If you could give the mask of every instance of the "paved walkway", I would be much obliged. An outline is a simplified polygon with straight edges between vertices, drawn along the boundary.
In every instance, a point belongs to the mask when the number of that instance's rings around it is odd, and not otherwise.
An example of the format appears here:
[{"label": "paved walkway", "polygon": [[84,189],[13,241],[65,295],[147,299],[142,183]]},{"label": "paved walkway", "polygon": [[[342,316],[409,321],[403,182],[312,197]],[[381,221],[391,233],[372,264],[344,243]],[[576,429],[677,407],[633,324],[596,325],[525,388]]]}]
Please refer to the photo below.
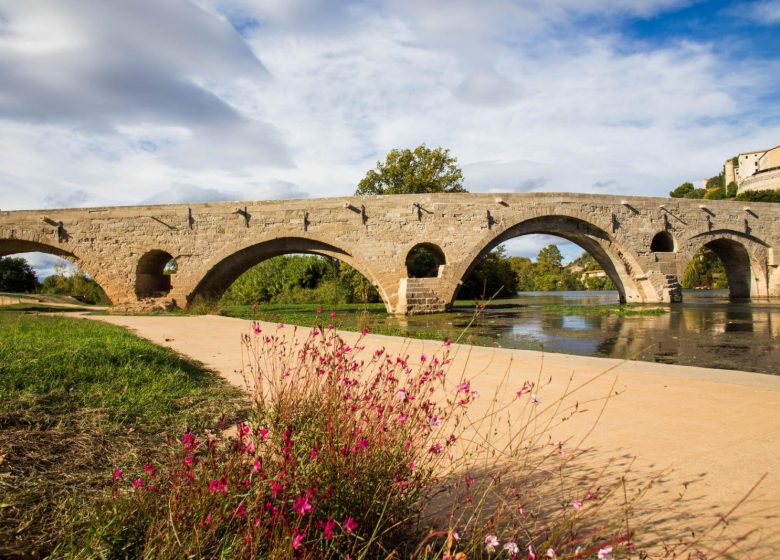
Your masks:
[{"label": "paved walkway", "polygon": [[[730,519],[729,532],[733,535],[755,530],[767,558],[780,553],[780,376],[721,370],[515,350],[453,345],[454,358],[450,377],[463,374],[481,394],[481,405],[487,410],[495,393],[499,402],[510,402],[524,380],[539,381],[540,410],[554,403],[588,409],[549,429],[553,441],[565,441],[564,448],[573,448],[587,435],[583,444],[599,462],[612,459],[613,470],[629,468],[638,480],[656,480],[648,499],[658,505],[661,515],[698,528],[710,524],[737,503],[765,473],[767,478]],[[141,336],[193,358],[222,374],[231,382],[243,387],[240,335],[249,332],[249,321],[215,316],[94,316],[90,318],[128,327]],[[408,354],[415,358],[424,352],[430,355],[442,346],[438,342],[369,335],[364,342],[367,351],[383,346],[392,354]],[[684,501],[675,505],[674,515],[667,506],[682,492]],[[350,344],[358,337],[355,333],[342,333]],[[263,329],[276,329],[276,325],[264,324]]]}]

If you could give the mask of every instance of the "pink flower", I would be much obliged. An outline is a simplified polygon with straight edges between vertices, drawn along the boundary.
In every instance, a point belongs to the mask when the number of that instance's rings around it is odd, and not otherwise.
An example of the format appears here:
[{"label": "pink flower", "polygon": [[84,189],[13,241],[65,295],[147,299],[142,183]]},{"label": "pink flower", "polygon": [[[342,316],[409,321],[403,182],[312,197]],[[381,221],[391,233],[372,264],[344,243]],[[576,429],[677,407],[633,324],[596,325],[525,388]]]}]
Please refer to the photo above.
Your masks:
[{"label": "pink flower", "polygon": [[215,493],[219,492],[225,494],[227,493],[228,486],[225,479],[217,480],[210,480],[208,486],[210,492]]},{"label": "pink flower", "polygon": [[530,560],[536,560],[536,555],[532,546],[530,544],[527,549],[528,550],[528,554],[527,559]]},{"label": "pink flower", "polygon": [[575,501],[571,503],[571,506],[576,510],[581,510],[583,507],[583,503],[580,501]]},{"label": "pink flower", "polygon": [[293,509],[301,516],[305,515],[308,511],[312,509],[312,507],[308,500],[307,496],[301,496],[295,501],[293,505]]},{"label": "pink flower", "polygon": [[250,426],[246,423],[242,422],[238,422],[237,427],[238,425],[238,430],[240,438],[241,437],[243,437],[247,436],[250,432]]},{"label": "pink flower", "polygon": [[186,450],[192,451],[199,443],[191,432],[185,432],[182,436],[182,442]]},{"label": "pink flower", "polygon": [[443,448],[441,443],[438,442],[429,448],[428,452],[435,455],[441,453]]},{"label": "pink flower", "polygon": [[444,347],[447,348],[451,347],[451,342],[449,338],[445,338],[444,343]]},{"label": "pink flower", "polygon": [[336,526],[335,520],[330,519],[325,523],[323,532],[326,540],[331,540],[334,535],[334,530]]},{"label": "pink flower", "polygon": [[119,469],[115,469],[112,474],[112,480],[117,480],[123,477],[123,471]]},{"label": "pink flower", "polygon": [[337,317],[337,313],[334,311],[330,313],[329,317],[331,318],[335,318]]},{"label": "pink flower", "polygon": [[461,382],[457,387],[457,389],[456,394],[461,392],[468,393],[470,392],[470,382],[466,380],[466,381]]},{"label": "pink flower", "polygon": [[133,486],[137,488],[140,487],[144,486],[144,482],[142,479],[138,478],[132,482]]},{"label": "pink flower", "polygon": [[194,456],[192,455],[189,455],[185,456],[183,461],[185,465],[190,466],[194,464]]},{"label": "pink flower", "polygon": [[540,403],[541,405],[541,400],[538,398],[536,394],[531,394],[531,401],[533,405],[538,406]]},{"label": "pink flower", "polygon": [[283,484],[273,480],[270,482],[271,486],[272,497],[277,497],[277,496],[283,489]]},{"label": "pink flower", "polygon": [[292,545],[294,550],[298,550],[304,538],[303,534],[299,534],[294,534],[292,541]]},{"label": "pink flower", "polygon": [[597,556],[598,560],[613,560],[612,554],[613,548],[612,546],[606,546],[608,547],[601,548],[598,552]]},{"label": "pink flower", "polygon": [[235,508],[235,513],[237,517],[242,518],[246,516],[246,509],[243,503],[240,503],[236,509]]},{"label": "pink flower", "polygon": [[403,389],[399,389],[396,394],[396,399],[402,402],[406,401],[408,399],[408,395],[406,391]]},{"label": "pink flower", "polygon": [[270,431],[266,428],[263,428],[259,430],[260,440],[263,441],[265,440],[269,432]]},{"label": "pink flower", "polygon": [[489,534],[484,537],[484,542],[488,551],[491,552],[497,547],[499,546],[499,540],[495,535]]},{"label": "pink flower", "polygon": [[369,329],[368,327],[364,327],[361,332],[362,332],[362,335],[367,335],[369,333]]},{"label": "pink flower", "polygon": [[429,423],[430,427],[437,428],[441,427],[442,423],[441,419],[437,417],[434,416],[429,419]]},{"label": "pink flower", "polygon": [[369,446],[369,441],[368,439],[364,437],[359,440],[356,446],[356,450],[361,450]]},{"label": "pink flower", "polygon": [[457,540],[456,541],[460,539],[460,536],[458,532],[456,531],[452,531],[451,535],[453,540]]},{"label": "pink flower", "polygon": [[519,549],[518,545],[514,542],[512,541],[508,541],[503,547],[503,548],[507,553],[508,555],[513,556],[519,553]]},{"label": "pink flower", "polygon": [[262,467],[262,465],[260,461],[256,459],[253,461],[252,474],[254,474],[260,471]]},{"label": "pink flower", "polygon": [[349,517],[344,520],[343,525],[344,528],[347,533],[350,533],[357,529],[358,525],[356,521],[355,521],[353,517]]},{"label": "pink flower", "polygon": [[206,516],[201,524],[203,526],[211,524],[212,520],[212,516],[211,514],[207,514],[207,516]]},{"label": "pink flower", "polygon": [[421,354],[420,359],[420,361],[424,363],[425,362],[427,361],[427,355],[425,354]]},{"label": "pink flower", "polygon": [[586,500],[594,500],[598,499],[598,498],[597,494],[591,491],[588,491],[585,497]]},{"label": "pink flower", "polygon": [[315,310],[315,314],[319,315],[323,313],[323,310],[320,308],[319,308]]},{"label": "pink flower", "polygon": [[256,335],[259,335],[262,331],[262,330],[257,323],[254,323],[253,326],[253,330]]}]

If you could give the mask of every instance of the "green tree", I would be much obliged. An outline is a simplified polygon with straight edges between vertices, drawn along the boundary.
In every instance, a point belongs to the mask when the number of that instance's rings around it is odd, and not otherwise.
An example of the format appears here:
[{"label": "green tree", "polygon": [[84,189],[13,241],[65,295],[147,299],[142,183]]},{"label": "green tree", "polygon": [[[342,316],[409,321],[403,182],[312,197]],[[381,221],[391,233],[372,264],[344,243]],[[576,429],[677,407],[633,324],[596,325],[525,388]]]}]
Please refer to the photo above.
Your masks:
[{"label": "green tree", "polygon": [[692,193],[695,189],[692,183],[688,182],[684,182],[684,183],[678,186],[677,188],[670,192],[670,196],[674,198],[685,198],[687,194]]},{"label": "green tree", "polygon": [[682,287],[686,289],[703,288],[709,289],[714,288],[728,288],[728,282],[724,267],[722,262],[713,251],[705,247],[699,250],[688,264],[684,272],[681,283]]},{"label": "green tree", "polygon": [[510,257],[508,261],[515,275],[517,284],[517,291],[532,291],[534,288],[533,283],[535,272],[535,265],[529,258],[523,257]]},{"label": "green tree", "polygon": [[38,286],[38,281],[36,273],[26,260],[20,257],[0,257],[0,291],[20,293],[26,293],[34,291]]},{"label": "green tree", "polygon": [[741,201],[766,202],[780,202],[780,190],[749,190],[741,193],[736,196],[736,200]]},{"label": "green tree", "polygon": [[423,144],[412,150],[406,149],[395,149],[387,154],[385,162],[377,162],[376,168],[369,171],[360,182],[355,195],[368,195],[455,192],[467,192],[462,185],[463,175],[456,158],[450,155],[449,149],[438,148],[430,149]]},{"label": "green tree", "polygon": [[497,293],[499,298],[513,297],[517,291],[518,287],[516,275],[506,255],[504,247],[499,246],[488,254],[477,264],[469,275],[465,278],[462,286],[457,296],[464,299],[483,299],[491,297]]},{"label": "green tree", "polygon": [[736,182],[732,181],[727,185],[726,190],[726,197],[729,198],[735,198],[737,195],[738,186]]},{"label": "green tree", "polygon": [[540,250],[537,256],[537,265],[544,270],[549,270],[561,268],[562,262],[562,256],[557,246],[553,244],[550,244]]},{"label": "green tree", "polygon": [[40,286],[38,293],[58,295],[66,295],[88,304],[106,304],[111,303],[102,288],[91,278],[77,268],[69,273],[65,265],[64,261],[60,261],[54,267],[55,273],[47,277]]}]

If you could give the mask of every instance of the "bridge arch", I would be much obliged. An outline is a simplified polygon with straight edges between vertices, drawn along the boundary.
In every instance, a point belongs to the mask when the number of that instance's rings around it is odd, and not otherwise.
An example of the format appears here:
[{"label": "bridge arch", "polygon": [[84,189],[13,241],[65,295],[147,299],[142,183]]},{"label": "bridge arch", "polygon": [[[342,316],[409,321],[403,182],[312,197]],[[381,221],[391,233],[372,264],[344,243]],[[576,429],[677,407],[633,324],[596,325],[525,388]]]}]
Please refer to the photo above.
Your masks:
[{"label": "bridge arch", "polygon": [[359,272],[374,285],[388,310],[391,310],[387,291],[372,271],[361,258],[328,242],[311,237],[280,237],[225,249],[207,264],[204,272],[194,284],[194,288],[185,296],[188,304],[199,296],[212,297],[219,296],[242,274],[250,268],[263,261],[273,257],[289,254],[311,254],[331,257],[347,263]]},{"label": "bridge arch", "polygon": [[767,257],[767,245],[763,241],[748,234],[733,230],[715,230],[695,235],[687,241],[685,249],[682,253],[680,278],[685,268],[699,250],[705,247],[713,251],[723,264],[729,284],[729,294],[731,298],[768,297],[769,292],[768,271],[766,267]]},{"label": "bridge arch", "polygon": [[639,274],[641,269],[636,259],[627,249],[621,247],[613,237],[601,228],[581,217],[559,214],[552,214],[522,220],[485,236],[472,253],[464,257],[460,264],[451,270],[451,278],[454,282],[447,295],[449,303],[453,300],[462,281],[487,253],[491,251],[497,246],[513,238],[530,234],[547,234],[561,237],[578,245],[591,254],[616,286],[621,303],[646,301],[647,290],[652,290],[652,286],[644,284],[648,281],[636,280],[632,277]]},{"label": "bridge arch", "polygon": [[81,256],[62,247],[42,241],[22,239],[16,239],[2,238],[0,242],[0,256],[29,253],[42,253],[57,256],[77,266],[81,271],[89,276],[102,288],[109,300],[113,302],[116,297],[116,293],[112,293],[110,289],[113,285],[110,279],[97,264],[93,265],[91,260],[86,259]]},{"label": "bridge arch", "polygon": [[447,261],[445,253],[438,245],[428,242],[414,244],[406,253],[405,264],[407,277],[412,278],[439,277],[441,274],[442,266],[446,265]]}]

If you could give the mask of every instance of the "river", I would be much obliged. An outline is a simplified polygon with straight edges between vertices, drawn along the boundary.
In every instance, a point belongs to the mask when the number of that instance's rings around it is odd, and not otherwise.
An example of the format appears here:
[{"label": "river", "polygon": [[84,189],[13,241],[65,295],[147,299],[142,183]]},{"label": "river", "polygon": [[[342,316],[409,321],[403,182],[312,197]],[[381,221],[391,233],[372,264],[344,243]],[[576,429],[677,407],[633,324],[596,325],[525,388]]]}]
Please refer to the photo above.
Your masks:
[{"label": "river", "polygon": [[[780,304],[757,301],[729,301],[727,290],[684,291],[684,302],[679,304],[643,306],[638,308],[665,308],[667,313],[650,315],[593,315],[594,306],[618,303],[617,291],[527,292],[518,294],[516,298],[496,302],[500,307],[486,309],[463,335],[462,341],[501,347],[659,362],[665,363],[780,374]],[[474,316],[474,309],[458,308],[454,313],[393,318],[398,324],[412,331],[422,329],[436,332],[455,339]]]}]

